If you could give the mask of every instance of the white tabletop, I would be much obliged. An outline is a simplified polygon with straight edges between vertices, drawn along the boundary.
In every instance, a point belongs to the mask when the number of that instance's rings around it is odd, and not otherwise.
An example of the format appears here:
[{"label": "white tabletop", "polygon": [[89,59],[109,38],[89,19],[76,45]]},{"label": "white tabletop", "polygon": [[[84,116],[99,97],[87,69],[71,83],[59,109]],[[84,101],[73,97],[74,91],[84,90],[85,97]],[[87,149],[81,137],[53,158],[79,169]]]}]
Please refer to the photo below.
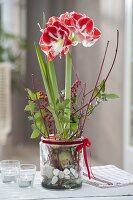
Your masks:
[{"label": "white tabletop", "polygon": [[82,188],[75,190],[49,190],[41,187],[40,174],[38,171],[35,178],[34,188],[20,188],[15,184],[6,184],[1,182],[1,179],[0,182],[0,200],[41,200],[46,199],[50,200],[59,199],[68,200],[72,199],[79,200],[85,200],[89,198],[89,200],[133,200],[133,185],[115,188],[100,188],[87,184],[83,184]]}]

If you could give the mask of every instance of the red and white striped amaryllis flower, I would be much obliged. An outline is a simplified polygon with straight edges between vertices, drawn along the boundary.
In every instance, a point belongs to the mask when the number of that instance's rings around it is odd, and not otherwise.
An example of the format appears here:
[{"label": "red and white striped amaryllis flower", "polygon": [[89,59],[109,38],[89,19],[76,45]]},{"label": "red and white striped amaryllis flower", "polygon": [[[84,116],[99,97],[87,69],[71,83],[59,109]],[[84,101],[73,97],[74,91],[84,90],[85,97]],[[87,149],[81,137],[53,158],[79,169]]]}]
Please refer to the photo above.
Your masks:
[{"label": "red and white striped amaryllis flower", "polygon": [[101,35],[101,33],[99,29],[95,27],[94,28],[94,23],[92,19],[88,17],[84,14],[73,12],[70,13],[66,12],[58,17],[54,16],[50,18],[49,19],[44,30],[41,29],[42,33],[42,35],[39,43],[42,50],[46,54],[49,61],[53,60],[58,54],[62,57],[68,53],[70,46],[74,46],[78,44],[78,43],[82,43],[84,47],[89,47],[93,45],[98,39]]},{"label": "red and white striped amaryllis flower", "polygon": [[60,15],[60,19],[62,23],[66,25],[69,29],[71,31],[75,34],[74,41],[75,39],[75,44],[80,43],[84,44],[83,45],[83,46],[88,47],[92,46],[98,39],[101,35],[101,33],[99,29],[95,27],[94,28],[94,23],[92,19],[88,17],[84,14],[73,12],[69,13],[67,12],[64,14]]},{"label": "red and white striped amaryllis flower", "polygon": [[70,32],[68,28],[62,24],[60,22],[57,17],[53,17],[52,19],[51,17],[46,25],[46,28],[44,29],[40,39],[40,41],[39,43],[42,50],[46,54],[49,61],[53,60],[59,53],[61,57],[68,53],[69,49],[69,48],[72,44],[72,41],[70,39]]}]

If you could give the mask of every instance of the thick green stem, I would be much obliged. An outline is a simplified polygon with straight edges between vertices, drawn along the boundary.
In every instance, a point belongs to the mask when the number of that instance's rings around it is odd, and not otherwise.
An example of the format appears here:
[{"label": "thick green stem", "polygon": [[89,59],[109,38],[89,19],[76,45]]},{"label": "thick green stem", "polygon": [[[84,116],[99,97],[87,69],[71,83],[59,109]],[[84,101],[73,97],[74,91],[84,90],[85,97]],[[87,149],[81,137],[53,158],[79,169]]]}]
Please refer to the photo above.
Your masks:
[{"label": "thick green stem", "polygon": [[48,69],[49,77],[51,83],[52,91],[53,89],[54,100],[55,105],[57,103],[57,99],[59,99],[59,93],[57,81],[56,77],[55,68],[53,62],[51,61],[52,62],[47,62]]},{"label": "thick green stem", "polygon": [[[67,109],[65,111],[66,115],[68,118],[69,119],[70,119],[71,107],[71,87],[72,71],[72,59],[70,54],[69,52],[66,56],[66,64],[65,79],[65,99],[69,99],[70,101],[68,105],[67,104]],[[68,130],[70,127],[70,123],[68,123],[67,126]]]}]

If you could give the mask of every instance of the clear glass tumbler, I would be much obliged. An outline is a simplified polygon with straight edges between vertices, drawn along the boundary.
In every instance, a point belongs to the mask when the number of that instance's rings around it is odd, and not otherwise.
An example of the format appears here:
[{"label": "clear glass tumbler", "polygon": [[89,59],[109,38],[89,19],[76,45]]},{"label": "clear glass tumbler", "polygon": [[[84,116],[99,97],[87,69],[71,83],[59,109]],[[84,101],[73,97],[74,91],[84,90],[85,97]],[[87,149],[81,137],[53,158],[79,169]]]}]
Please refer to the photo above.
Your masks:
[{"label": "clear glass tumbler", "polygon": [[34,182],[34,179],[36,171],[36,166],[32,164],[24,164],[20,165],[20,167],[18,177],[18,183],[19,187],[32,187]]},{"label": "clear glass tumbler", "polygon": [[16,160],[4,160],[0,162],[1,174],[3,184],[4,183],[12,183],[17,182],[17,179],[20,165],[20,161]]}]

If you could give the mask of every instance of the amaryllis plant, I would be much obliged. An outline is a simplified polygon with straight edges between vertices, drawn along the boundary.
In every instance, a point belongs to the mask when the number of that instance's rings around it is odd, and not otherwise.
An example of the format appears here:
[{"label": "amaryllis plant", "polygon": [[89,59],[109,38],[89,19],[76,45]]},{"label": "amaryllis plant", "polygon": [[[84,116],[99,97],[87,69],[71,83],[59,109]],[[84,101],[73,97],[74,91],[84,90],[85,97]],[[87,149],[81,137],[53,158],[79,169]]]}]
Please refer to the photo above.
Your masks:
[{"label": "amaryllis plant", "polygon": [[[94,26],[93,20],[84,14],[73,12],[69,13],[62,14],[58,17],[53,16],[49,19],[44,28],[39,27],[42,34],[40,38],[39,45],[35,44],[36,53],[38,59],[43,80],[45,89],[42,90],[38,89],[36,81],[32,75],[33,90],[26,88],[28,95],[28,105],[26,105],[25,110],[30,112],[29,120],[31,120],[33,132],[30,138],[36,138],[41,134],[45,138],[51,138],[61,140],[74,140],[81,137],[83,133],[86,120],[92,114],[94,110],[100,103],[109,99],[114,99],[119,97],[115,94],[108,94],[105,89],[106,82],[114,65],[117,53],[118,47],[118,40],[119,34],[117,30],[117,42],[116,49],[113,61],[108,73],[106,77],[102,80],[100,80],[100,76],[103,68],[106,55],[109,44],[108,40],[103,59],[94,87],[90,91],[86,91],[86,83],[82,83],[77,74],[76,75],[77,79],[72,85],[72,62],[71,47],[81,44],[85,47],[91,47],[101,36],[101,31]],[[55,69],[53,61],[58,54],[61,58],[66,56],[65,77],[65,89],[59,92]],[[46,55],[44,60],[42,55],[41,50]]]}]

